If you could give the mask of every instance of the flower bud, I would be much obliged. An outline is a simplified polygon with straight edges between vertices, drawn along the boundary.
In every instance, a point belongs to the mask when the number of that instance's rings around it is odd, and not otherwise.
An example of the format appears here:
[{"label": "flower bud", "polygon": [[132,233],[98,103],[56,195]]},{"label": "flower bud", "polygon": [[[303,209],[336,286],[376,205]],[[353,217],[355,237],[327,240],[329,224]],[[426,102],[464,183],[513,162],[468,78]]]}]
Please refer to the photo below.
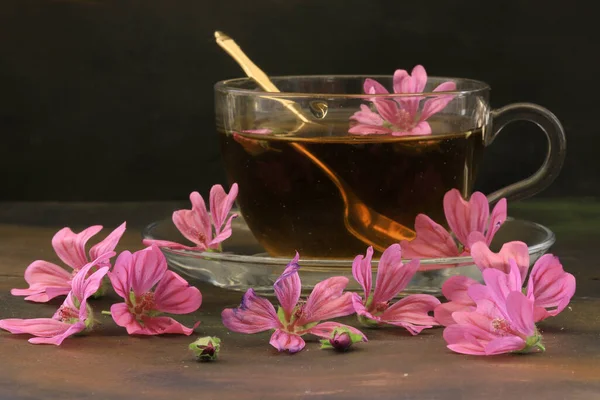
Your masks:
[{"label": "flower bud", "polygon": [[325,349],[332,348],[338,351],[347,351],[353,343],[360,342],[365,340],[363,336],[357,333],[353,333],[349,328],[340,327],[333,330],[329,339],[321,340],[321,349]]},{"label": "flower bud", "polygon": [[196,357],[198,361],[209,361],[216,360],[218,356],[220,349],[220,340],[218,337],[214,337],[207,336],[198,339],[194,342],[189,345],[189,349],[193,352]]}]

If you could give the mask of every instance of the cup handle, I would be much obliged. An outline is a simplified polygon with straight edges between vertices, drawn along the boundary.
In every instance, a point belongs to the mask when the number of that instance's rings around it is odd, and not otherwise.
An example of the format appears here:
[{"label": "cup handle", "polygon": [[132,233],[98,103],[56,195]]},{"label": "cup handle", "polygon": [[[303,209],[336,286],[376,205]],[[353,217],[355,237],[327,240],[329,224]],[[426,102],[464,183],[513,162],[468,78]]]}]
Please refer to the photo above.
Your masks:
[{"label": "cup handle", "polygon": [[512,122],[522,120],[534,122],[545,134],[547,141],[547,154],[541,167],[532,175],[525,179],[502,188],[492,193],[487,196],[489,203],[494,203],[502,198],[513,201],[530,197],[548,187],[556,178],[563,165],[566,152],[566,139],[564,129],[555,115],[545,108],[531,103],[514,103],[491,112],[492,122],[492,132],[486,144],[490,145],[506,125]]}]

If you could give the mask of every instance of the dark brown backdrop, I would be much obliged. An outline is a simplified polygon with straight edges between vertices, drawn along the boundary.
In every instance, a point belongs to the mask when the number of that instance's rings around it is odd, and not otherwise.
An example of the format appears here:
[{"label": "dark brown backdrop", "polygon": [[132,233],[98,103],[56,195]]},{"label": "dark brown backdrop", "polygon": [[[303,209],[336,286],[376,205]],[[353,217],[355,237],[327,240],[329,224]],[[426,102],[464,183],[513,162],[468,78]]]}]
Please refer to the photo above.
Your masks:
[{"label": "dark brown backdrop", "polygon": [[[464,76],[484,80],[493,86],[492,104],[497,107],[513,101],[534,101],[554,111],[566,126],[569,142],[567,165],[556,183],[542,195],[600,195],[600,186],[595,184],[600,167],[596,156],[600,135],[595,120],[596,97],[600,85],[594,75],[600,68],[595,54],[598,42],[596,17],[583,0],[565,2],[507,0],[500,2],[462,1],[400,1],[246,0],[212,1],[190,0],[4,0],[0,2],[0,200],[107,200],[184,199],[193,188],[205,193],[211,184],[224,181],[213,125],[213,82],[242,75],[240,69],[213,43],[213,30],[228,31],[265,70],[272,74],[341,73],[388,73],[422,63],[432,75]],[[543,137],[527,124],[515,124],[489,151],[479,188],[488,191],[532,172],[543,158]]]}]

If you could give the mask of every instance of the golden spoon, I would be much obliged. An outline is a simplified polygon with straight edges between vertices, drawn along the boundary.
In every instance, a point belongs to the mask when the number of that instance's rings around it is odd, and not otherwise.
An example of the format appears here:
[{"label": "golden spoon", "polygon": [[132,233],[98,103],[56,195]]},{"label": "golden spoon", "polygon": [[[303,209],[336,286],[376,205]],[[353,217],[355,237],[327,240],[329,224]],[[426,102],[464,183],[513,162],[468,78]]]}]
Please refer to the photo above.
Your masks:
[{"label": "golden spoon", "polygon": [[[416,236],[414,231],[383,215],[378,213],[364,204],[352,191],[345,182],[324,163],[301,144],[290,141],[290,146],[307,157],[326,174],[339,190],[345,206],[344,215],[344,223],[349,232],[358,239],[380,251],[392,244],[405,239],[412,239]],[[271,82],[267,75],[250,60],[235,42],[228,35],[216,30],[215,35],[217,44],[223,48],[242,68],[248,77],[253,78],[261,88],[268,92],[280,92],[278,88]],[[310,124],[317,124],[305,116],[298,104],[290,100],[272,97],[272,99],[281,103],[298,117],[301,125],[293,131],[298,132],[304,126]]]}]

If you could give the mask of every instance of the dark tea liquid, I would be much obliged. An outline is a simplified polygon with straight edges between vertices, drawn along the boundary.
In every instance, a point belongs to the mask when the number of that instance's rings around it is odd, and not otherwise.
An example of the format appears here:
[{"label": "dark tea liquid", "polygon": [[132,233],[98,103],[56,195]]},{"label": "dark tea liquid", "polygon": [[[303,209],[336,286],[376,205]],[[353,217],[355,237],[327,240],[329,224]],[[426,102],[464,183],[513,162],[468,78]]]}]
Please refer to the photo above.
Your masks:
[{"label": "dark tea liquid", "polygon": [[[483,148],[482,131],[460,132],[419,137],[364,136],[348,135],[348,121],[339,125],[339,132],[330,128],[325,132],[304,129],[301,136],[269,136],[220,132],[222,151],[229,181],[239,183],[238,205],[250,229],[271,256],[292,257],[297,249],[303,258],[350,258],[365,252],[367,245],[348,232],[344,222],[344,203],[339,190],[329,177],[305,155],[301,153],[289,143],[300,143],[340,177],[359,199],[370,208],[412,229],[417,214],[425,213],[438,223],[445,225],[442,201],[445,192],[456,187],[465,195],[470,193]],[[430,122],[435,131],[436,122]]]}]

